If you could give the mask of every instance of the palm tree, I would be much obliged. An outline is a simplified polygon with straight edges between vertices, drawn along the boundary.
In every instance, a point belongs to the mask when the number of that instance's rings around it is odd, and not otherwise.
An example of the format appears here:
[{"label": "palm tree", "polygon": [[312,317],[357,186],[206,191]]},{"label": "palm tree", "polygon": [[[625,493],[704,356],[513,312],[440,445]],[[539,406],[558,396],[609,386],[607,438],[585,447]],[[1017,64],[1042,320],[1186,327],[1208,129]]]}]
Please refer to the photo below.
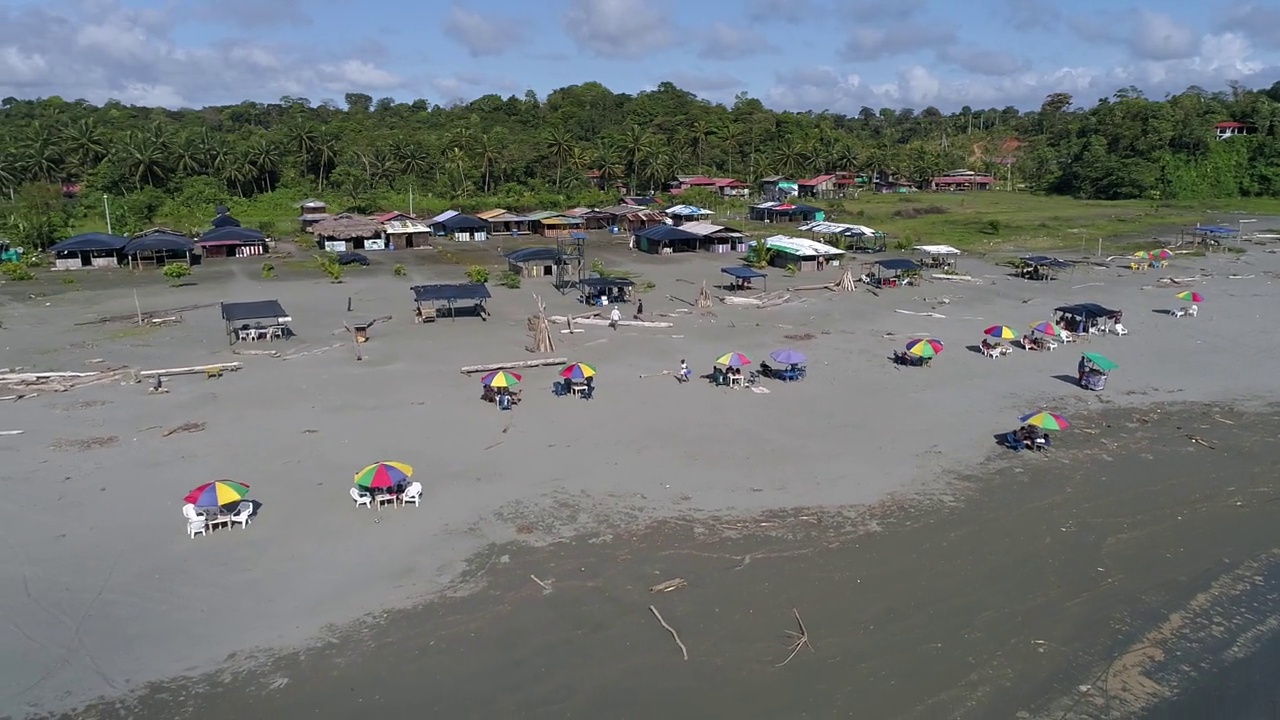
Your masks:
[{"label": "palm tree", "polygon": [[775,165],[781,173],[794,177],[802,174],[805,164],[805,152],[803,146],[794,140],[789,140],[781,145],[777,150],[775,158]]},{"label": "palm tree", "polygon": [[409,142],[407,138],[402,136],[393,139],[389,147],[391,155],[398,167],[400,172],[412,178],[420,178],[425,175],[431,163],[429,154],[423,145]]},{"label": "palm tree", "polygon": [[624,165],[617,148],[607,139],[603,138],[596,142],[595,151],[596,161],[603,181],[612,183],[620,180],[625,174]]},{"label": "palm tree", "polygon": [[167,134],[160,126],[155,125],[148,132],[134,131],[127,132],[120,150],[124,165],[134,177],[137,188],[141,190],[144,184],[154,187],[168,177],[170,152],[170,144]]},{"label": "palm tree", "polygon": [[574,173],[576,180],[581,183],[584,173],[592,161],[592,153],[587,149],[579,145],[575,145],[570,148],[566,158],[566,164]]},{"label": "palm tree", "polygon": [[492,166],[499,160],[501,148],[495,141],[491,134],[484,134],[479,137],[476,148],[476,153],[483,169],[484,177],[484,193],[488,194],[490,190],[490,179]]},{"label": "palm tree", "polygon": [[700,172],[703,165],[703,152],[706,142],[713,132],[711,126],[703,120],[696,120],[689,126],[689,135],[695,151],[698,165]]},{"label": "palm tree", "polygon": [[28,178],[50,183],[58,180],[63,166],[63,157],[58,137],[44,124],[37,122],[30,126],[17,145],[23,157],[23,164]]},{"label": "palm tree", "polygon": [[288,145],[291,149],[304,174],[312,167],[313,157],[318,148],[320,137],[315,126],[308,122],[303,122],[291,128],[288,132]]},{"label": "palm tree", "polygon": [[458,183],[455,189],[459,195],[465,196],[467,187],[466,173],[467,161],[466,153],[459,147],[455,146],[447,149],[444,154],[444,165],[457,174]]},{"label": "palm tree", "polygon": [[265,192],[271,192],[272,188],[271,179],[273,174],[279,171],[280,157],[278,148],[265,135],[260,135],[252,140],[246,149],[247,154],[254,170],[255,179],[260,176],[263,180]]},{"label": "palm tree", "polygon": [[92,118],[87,118],[74,123],[63,130],[59,139],[66,150],[70,168],[82,175],[97,165],[106,154],[106,145],[100,130]]},{"label": "palm tree", "polygon": [[319,191],[323,193],[325,179],[336,166],[338,155],[338,148],[337,139],[328,128],[324,127],[317,132],[314,154]]},{"label": "palm tree", "polygon": [[255,169],[250,155],[247,148],[243,146],[236,146],[224,155],[219,171],[219,175],[224,182],[234,186],[240,199],[245,197],[244,188],[246,184],[252,184],[255,176]]},{"label": "palm tree", "polygon": [[728,174],[731,178],[733,174],[733,163],[734,157],[739,150],[743,139],[743,134],[739,126],[731,120],[719,127],[717,134],[720,141],[726,149],[727,153],[727,168]]},{"label": "palm tree", "polygon": [[8,154],[0,153],[0,191],[11,191],[19,185],[22,174],[22,167],[12,154]]},{"label": "palm tree", "polygon": [[[629,187],[636,187],[640,168],[654,154],[654,146],[652,134],[636,125],[631,125],[624,133],[619,143],[622,154],[622,160],[626,167],[629,177]],[[661,182],[665,183],[670,178],[664,178]]]},{"label": "palm tree", "polygon": [[172,151],[172,164],[175,172],[183,175],[194,176],[206,173],[210,169],[207,164],[207,157],[200,143],[199,139],[188,135],[181,138],[175,142]]},{"label": "palm tree", "polygon": [[556,185],[557,189],[561,188],[562,172],[563,167],[568,158],[573,146],[572,138],[564,127],[557,126],[550,129],[547,136],[547,148],[556,161],[557,166],[556,173]]}]

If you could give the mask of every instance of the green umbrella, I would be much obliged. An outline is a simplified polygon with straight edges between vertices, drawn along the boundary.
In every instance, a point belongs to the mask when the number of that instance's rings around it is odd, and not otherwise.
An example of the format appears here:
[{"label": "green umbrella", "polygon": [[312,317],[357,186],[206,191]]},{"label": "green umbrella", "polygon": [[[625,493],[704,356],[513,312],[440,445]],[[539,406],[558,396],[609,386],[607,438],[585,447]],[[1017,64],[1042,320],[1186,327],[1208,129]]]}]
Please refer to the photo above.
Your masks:
[{"label": "green umbrella", "polygon": [[1109,372],[1118,369],[1118,365],[1108,358],[1098,353],[1086,352],[1082,356],[1094,365],[1100,370],[1104,372]]}]

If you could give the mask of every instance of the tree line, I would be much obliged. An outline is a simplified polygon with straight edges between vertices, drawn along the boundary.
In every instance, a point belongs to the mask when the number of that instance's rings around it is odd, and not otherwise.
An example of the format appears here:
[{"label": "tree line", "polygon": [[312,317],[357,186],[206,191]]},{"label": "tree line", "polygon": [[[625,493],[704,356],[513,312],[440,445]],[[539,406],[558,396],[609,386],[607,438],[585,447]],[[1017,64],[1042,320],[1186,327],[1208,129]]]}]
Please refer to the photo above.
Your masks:
[{"label": "tree line", "polygon": [[[481,198],[580,197],[589,190],[585,172],[597,169],[605,182],[625,184],[637,192],[660,189],[677,174],[731,176],[750,181],[775,174],[797,177],[841,170],[874,177],[891,176],[919,183],[958,167],[988,173],[1020,189],[1098,199],[1186,200],[1280,194],[1280,83],[1261,91],[1234,84],[1216,93],[1196,87],[1162,99],[1151,99],[1130,86],[1086,108],[1065,92],[1049,95],[1038,110],[1023,112],[1011,107],[940,112],[937,108],[863,109],[855,115],[821,112],[779,112],[742,93],[729,105],[710,103],[669,83],[635,95],[615,93],[595,82],[556,89],[545,98],[489,95],[445,108],[420,99],[407,103],[350,92],[341,104],[287,96],[276,102],[174,110],[51,98],[0,100],[0,190],[12,200],[28,186],[76,185],[86,193],[148,198],[151,205],[179,196],[248,198],[287,188],[294,194],[339,194],[347,207],[362,211],[377,190],[412,186],[420,196],[459,200]],[[1221,120],[1248,123],[1251,135],[1216,141],[1212,127]]]}]

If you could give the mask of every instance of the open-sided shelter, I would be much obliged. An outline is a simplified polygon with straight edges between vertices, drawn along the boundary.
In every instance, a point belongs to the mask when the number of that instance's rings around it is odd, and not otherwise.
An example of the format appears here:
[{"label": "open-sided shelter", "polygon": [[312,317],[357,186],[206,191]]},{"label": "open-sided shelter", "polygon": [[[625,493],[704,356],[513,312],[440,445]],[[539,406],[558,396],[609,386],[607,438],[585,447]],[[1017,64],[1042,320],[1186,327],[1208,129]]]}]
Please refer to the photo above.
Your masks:
[{"label": "open-sided shelter", "polygon": [[119,266],[121,252],[130,240],[126,237],[104,233],[92,232],[74,236],[53,245],[48,249],[55,255],[55,269],[63,270],[85,268],[103,268]]},{"label": "open-sided shelter", "polygon": [[714,214],[712,211],[692,205],[684,204],[672,206],[664,211],[675,226],[680,226],[684,224],[706,220]]},{"label": "open-sided shelter", "polygon": [[912,248],[922,256],[921,261],[922,267],[952,271],[956,270],[956,263],[958,256],[962,254],[960,250],[948,245],[917,245]]},{"label": "open-sided shelter", "polygon": [[435,234],[445,236],[452,240],[460,242],[487,241],[489,224],[483,220],[473,216],[457,213],[446,218],[432,225],[432,229]]},{"label": "open-sided shelter", "polygon": [[864,265],[864,277],[872,286],[882,288],[897,287],[903,279],[917,276],[922,268],[918,263],[908,258],[886,258]]},{"label": "open-sided shelter", "polygon": [[253,228],[235,227],[213,229],[203,234],[195,241],[205,258],[222,258],[260,256],[266,253],[268,248],[268,241],[264,233]]},{"label": "open-sided shelter", "polygon": [[841,256],[845,255],[846,251],[818,241],[781,235],[775,235],[765,240],[765,247],[771,251],[770,265],[782,268],[794,267],[795,271],[820,270],[830,263],[838,263]]},{"label": "open-sided shelter", "polygon": [[488,231],[490,235],[517,235],[530,232],[530,217],[499,208],[477,213],[476,217],[488,223]]},{"label": "open-sided shelter", "polygon": [[[477,316],[484,320],[487,313],[483,303],[492,297],[486,285],[482,283],[462,283],[458,284],[436,284],[420,285],[411,287],[416,305],[416,322],[431,322],[442,314],[456,320],[458,313]],[[471,302],[470,308],[459,308],[457,304]]]},{"label": "open-sided shelter", "polygon": [[352,251],[381,249],[385,246],[382,239],[383,231],[382,224],[371,218],[344,213],[312,225],[309,231],[317,237],[317,246],[325,250],[338,253]]},{"label": "open-sided shelter", "polygon": [[630,292],[635,284],[630,278],[620,277],[588,277],[579,281],[578,286],[581,292],[585,305],[603,306],[613,303],[629,302]]},{"label": "open-sided shelter", "polygon": [[197,246],[193,240],[162,227],[137,234],[123,247],[123,254],[131,265],[149,263],[160,266],[172,261],[181,261],[190,264],[198,257],[194,255]]},{"label": "open-sided shelter", "polygon": [[1018,275],[1026,279],[1046,281],[1053,280],[1056,273],[1062,270],[1071,268],[1071,264],[1053,257],[1040,255],[1029,255],[1018,258],[1017,263]]},{"label": "open-sided shelter", "polygon": [[241,227],[242,223],[233,216],[228,213],[220,213],[209,222],[213,228],[236,227]]},{"label": "open-sided shelter", "polygon": [[731,278],[727,288],[736,291],[750,288],[753,281],[757,279],[761,280],[761,290],[767,290],[767,274],[759,270],[745,266],[721,267],[721,272]]},{"label": "open-sided shelter", "polygon": [[780,202],[766,202],[749,207],[749,216],[751,220],[766,222],[802,222],[821,221],[825,219],[825,212],[820,208],[809,205]]},{"label": "open-sided shelter", "polygon": [[639,231],[634,234],[633,243],[634,248],[648,253],[662,255],[672,254],[678,252],[689,252],[696,251],[701,241],[700,236],[680,228],[668,225],[657,225]]},{"label": "open-sided shelter", "polygon": [[569,237],[572,232],[582,230],[586,224],[582,218],[574,217],[555,211],[538,211],[529,215],[533,232],[549,238]]},{"label": "open-sided shelter", "polygon": [[277,299],[241,302],[222,302],[220,305],[222,317],[226,326],[229,344],[233,344],[239,336],[239,331],[250,328],[250,322],[262,323],[268,327],[284,328],[286,336],[292,333],[287,332],[287,324],[292,320]]},{"label": "open-sided shelter", "polygon": [[1057,320],[1059,326],[1076,333],[1087,334],[1092,330],[1106,332],[1113,324],[1121,321],[1122,315],[1121,311],[1108,308],[1099,304],[1086,302],[1072,304],[1056,307],[1053,312],[1058,313]]},{"label": "open-sided shelter", "polygon": [[559,248],[542,246],[523,248],[507,254],[509,270],[524,278],[547,277],[554,276],[557,265],[563,262],[562,254]]}]

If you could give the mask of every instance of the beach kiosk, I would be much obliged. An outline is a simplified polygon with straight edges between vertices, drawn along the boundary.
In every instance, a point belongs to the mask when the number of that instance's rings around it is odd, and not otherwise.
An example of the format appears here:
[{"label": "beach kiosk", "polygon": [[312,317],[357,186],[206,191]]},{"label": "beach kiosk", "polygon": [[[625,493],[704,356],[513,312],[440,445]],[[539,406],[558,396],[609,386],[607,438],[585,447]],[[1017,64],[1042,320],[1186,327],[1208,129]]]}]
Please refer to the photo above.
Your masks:
[{"label": "beach kiosk", "polygon": [[220,307],[230,345],[242,341],[285,339],[293,334],[288,325],[292,320],[277,299],[242,302],[221,302]]},{"label": "beach kiosk", "polygon": [[908,284],[912,278],[918,277],[922,267],[913,260],[906,258],[887,258],[864,264],[862,280],[873,287],[878,288],[893,288],[903,284]]},{"label": "beach kiosk", "polygon": [[745,266],[721,267],[721,273],[729,276],[730,280],[724,287],[731,291],[738,291],[752,289],[754,280],[759,279],[761,283],[761,290],[767,290],[767,274],[759,270]]},{"label": "beach kiosk", "polygon": [[936,270],[940,270],[945,273],[955,273],[957,258],[962,254],[960,250],[948,245],[917,245],[912,248],[921,255],[920,263],[923,267]]},{"label": "beach kiosk", "polygon": [[630,302],[630,293],[635,284],[630,278],[618,277],[587,277],[578,282],[584,304],[601,307],[613,304]]},{"label": "beach kiosk", "polygon": [[[486,285],[482,283],[462,283],[458,284],[431,284],[414,286],[410,288],[414,295],[415,303],[415,323],[432,323],[443,314],[455,320],[458,314],[474,315],[486,321],[488,312],[484,305],[485,301],[491,299],[491,294]],[[459,308],[458,303],[463,303],[471,301],[471,308]]]},{"label": "beach kiosk", "polygon": [[1080,386],[1086,389],[1094,391],[1104,390],[1109,373],[1119,366],[1109,359],[1097,353],[1083,353],[1078,365],[1078,378]]}]

